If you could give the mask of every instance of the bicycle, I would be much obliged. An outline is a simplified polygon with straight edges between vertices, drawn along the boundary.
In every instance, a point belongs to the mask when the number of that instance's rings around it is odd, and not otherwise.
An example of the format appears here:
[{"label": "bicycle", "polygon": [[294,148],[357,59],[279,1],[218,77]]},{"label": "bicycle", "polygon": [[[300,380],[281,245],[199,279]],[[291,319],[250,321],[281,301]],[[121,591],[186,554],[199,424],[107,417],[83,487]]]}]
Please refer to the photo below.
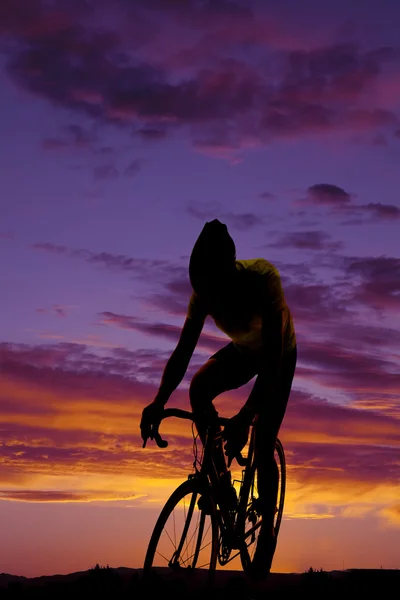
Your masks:
[{"label": "bicycle", "polygon": [[[155,524],[146,552],[143,570],[143,576],[148,577],[160,567],[166,567],[170,573],[189,574],[200,571],[206,575],[206,585],[212,585],[217,564],[223,567],[239,555],[244,574],[252,581],[251,564],[262,519],[260,512],[257,484],[257,473],[254,461],[255,430],[253,422],[251,426],[246,457],[241,453],[234,458],[242,469],[240,479],[233,480],[232,485],[239,485],[238,501],[236,509],[228,505],[226,493],[221,486],[221,481],[213,460],[212,445],[222,437],[222,431],[217,434],[209,435],[208,427],[204,445],[200,443],[202,450],[200,459],[198,452],[198,434],[194,434],[194,416],[192,412],[175,408],[166,408],[163,413],[163,419],[172,416],[192,421],[194,460],[193,464],[194,470],[174,491],[164,505]],[[274,523],[275,536],[278,536],[283,513],[286,483],[286,467],[284,450],[281,441],[276,439],[275,456],[279,470],[279,491]],[[169,445],[157,431],[153,436],[159,447],[164,448]],[[222,426],[228,422],[228,418],[218,416],[217,421]]]}]

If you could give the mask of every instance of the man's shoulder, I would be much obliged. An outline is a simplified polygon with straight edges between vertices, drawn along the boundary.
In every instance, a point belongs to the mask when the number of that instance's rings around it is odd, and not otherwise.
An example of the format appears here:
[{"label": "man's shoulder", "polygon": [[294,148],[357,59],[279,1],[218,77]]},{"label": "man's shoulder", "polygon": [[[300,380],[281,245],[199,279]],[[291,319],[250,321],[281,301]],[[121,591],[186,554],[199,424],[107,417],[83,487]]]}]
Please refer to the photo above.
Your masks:
[{"label": "man's shoulder", "polygon": [[235,260],[239,270],[245,270],[258,273],[264,275],[279,274],[279,272],[275,265],[269,261],[263,258],[253,258],[251,259]]}]

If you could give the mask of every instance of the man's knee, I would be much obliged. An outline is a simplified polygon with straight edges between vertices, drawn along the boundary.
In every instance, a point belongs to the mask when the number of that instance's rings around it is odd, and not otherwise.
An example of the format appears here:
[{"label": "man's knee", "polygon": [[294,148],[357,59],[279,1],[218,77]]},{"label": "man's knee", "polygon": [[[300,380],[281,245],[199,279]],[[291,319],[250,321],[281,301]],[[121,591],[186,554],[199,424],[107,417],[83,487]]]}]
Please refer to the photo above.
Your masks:
[{"label": "man's knee", "polygon": [[212,406],[213,397],[210,390],[205,377],[200,373],[196,373],[193,377],[190,384],[189,391],[189,396],[191,407],[194,412],[201,412],[209,410]]}]

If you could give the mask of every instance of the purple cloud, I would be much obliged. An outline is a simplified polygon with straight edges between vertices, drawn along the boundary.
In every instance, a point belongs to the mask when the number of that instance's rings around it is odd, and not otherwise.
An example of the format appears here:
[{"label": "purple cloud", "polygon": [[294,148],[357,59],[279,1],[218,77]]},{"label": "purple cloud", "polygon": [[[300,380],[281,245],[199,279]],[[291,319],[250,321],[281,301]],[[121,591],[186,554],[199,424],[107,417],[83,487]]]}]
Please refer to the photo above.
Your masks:
[{"label": "purple cloud", "polygon": [[260,199],[261,198],[269,201],[270,200],[275,200],[276,198],[275,194],[274,194],[270,192],[266,191],[259,194]]},{"label": "purple cloud", "polygon": [[42,142],[42,147],[44,150],[51,151],[58,151],[66,149],[68,146],[68,142],[62,139],[58,138],[45,138]]},{"label": "purple cloud", "polygon": [[372,308],[379,310],[385,309],[398,310],[400,306],[400,259],[395,257],[382,256],[380,257],[350,258],[344,259],[347,276],[351,279],[355,277],[359,278],[360,282],[355,285],[353,298]]},{"label": "purple cloud", "polygon": [[333,184],[321,183],[310,186],[307,191],[305,198],[295,202],[295,204],[311,204],[317,206],[323,206],[329,208],[331,216],[341,217],[346,214],[349,219],[342,224],[362,225],[365,222],[364,217],[383,220],[392,219],[396,219],[400,217],[400,210],[397,206],[381,203],[355,204],[353,201],[356,196]]},{"label": "purple cloud", "polygon": [[400,219],[400,208],[394,205],[391,205],[379,203],[370,203],[365,205],[361,205],[360,209],[365,211],[371,214],[372,218],[386,220]]},{"label": "purple cloud", "polygon": [[301,250],[336,252],[342,247],[342,243],[331,241],[331,236],[321,231],[317,231],[302,231],[280,234],[276,241],[266,244],[267,247],[288,248],[294,248]]},{"label": "purple cloud", "polygon": [[93,173],[95,180],[113,180],[117,178],[119,174],[118,170],[116,169],[114,165],[110,164],[101,165],[94,168]]},{"label": "purple cloud", "polygon": [[57,151],[69,149],[70,150],[76,150],[89,148],[94,144],[95,138],[91,133],[85,130],[82,126],[75,124],[70,124],[64,128],[65,133],[65,137],[46,137],[42,142],[42,149],[50,151]]},{"label": "purple cloud", "polygon": [[228,227],[238,231],[248,231],[259,225],[263,225],[264,219],[259,214],[251,213],[241,213],[237,214],[230,212],[222,212],[219,207],[219,203],[210,203],[205,208],[203,203],[201,208],[195,205],[189,206],[187,209],[188,214],[204,222],[217,217],[222,221],[227,223]]},{"label": "purple cloud", "polygon": [[342,188],[333,184],[321,183],[319,184],[315,184],[309,187],[307,191],[307,199],[312,203],[318,205],[326,205],[330,206],[347,205],[351,202],[353,195],[347,192]]},{"label": "purple cloud", "polygon": [[124,171],[124,175],[131,177],[131,176],[135,176],[141,169],[141,161],[137,159],[135,159],[126,167]]},{"label": "purple cloud", "polygon": [[143,140],[148,141],[156,141],[163,140],[167,135],[167,131],[166,127],[162,128],[152,127],[145,127],[137,130],[136,132]]},{"label": "purple cloud", "polygon": [[[162,337],[171,341],[176,344],[178,340],[183,326],[178,326],[164,323],[146,322],[130,316],[117,314],[107,311],[99,314],[102,318],[102,323],[115,325],[124,329],[132,329],[148,335],[153,335],[158,337]],[[200,348],[207,348],[211,351],[216,351],[224,345],[225,338],[221,336],[211,334],[205,331],[202,335],[201,341],[199,341]]]},{"label": "purple cloud", "polygon": [[58,245],[45,242],[47,243],[36,243],[31,246],[35,249],[40,250],[56,254],[68,254],[68,248],[62,245]]},{"label": "purple cloud", "polygon": [[147,276],[148,272],[156,269],[163,273],[166,269],[170,275],[180,273],[181,268],[166,261],[161,259],[140,259],[123,255],[117,255],[106,252],[95,253],[85,249],[70,249],[63,245],[59,245],[51,243],[43,243],[39,242],[32,245],[33,249],[60,255],[65,255],[72,258],[79,258],[85,260],[86,262],[99,265],[111,270],[127,271],[141,277]]},{"label": "purple cloud", "polygon": [[53,305],[52,307],[48,309],[44,308],[38,308],[37,307],[36,312],[44,314],[54,314],[59,317],[66,317],[67,315],[68,307],[57,305]]},{"label": "purple cloud", "polygon": [[[232,3],[216,4],[179,3],[180,12],[169,35],[156,27],[157,19],[171,19],[172,13],[161,3],[132,7],[128,19],[138,36],[126,34],[125,28],[101,30],[97,23],[99,16],[90,4],[75,4],[68,12],[62,2],[50,7],[35,1],[29,9],[26,3],[19,3],[20,12],[7,0],[2,31],[14,41],[7,46],[6,68],[10,77],[26,89],[60,107],[90,117],[99,123],[110,123],[127,128],[148,139],[162,138],[166,133],[185,127],[195,146],[207,152],[232,158],[232,151],[268,144],[273,138],[298,138],[344,131],[352,133],[398,129],[399,116],[380,104],[379,86],[390,86],[388,64],[396,68],[398,57],[395,50],[389,47],[361,50],[355,43],[326,45],[304,50],[282,48],[282,41],[287,38],[282,24],[272,26],[263,13],[239,9]],[[242,49],[245,42],[258,49],[269,63],[274,63],[277,68],[260,70],[250,54],[244,58]],[[193,28],[194,40],[192,45],[180,40],[180,27]],[[155,56],[156,40],[165,51]],[[181,74],[184,59],[186,72]],[[101,9],[107,10],[107,1]]]}]

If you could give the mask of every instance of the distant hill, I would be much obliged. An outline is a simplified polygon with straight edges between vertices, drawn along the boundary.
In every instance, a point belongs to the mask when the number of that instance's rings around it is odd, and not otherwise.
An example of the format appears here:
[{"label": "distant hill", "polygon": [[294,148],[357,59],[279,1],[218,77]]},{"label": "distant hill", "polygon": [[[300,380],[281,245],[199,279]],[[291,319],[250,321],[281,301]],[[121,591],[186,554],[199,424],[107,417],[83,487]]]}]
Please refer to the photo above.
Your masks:
[{"label": "distant hill", "polygon": [[42,599],[63,597],[74,598],[84,597],[89,599],[106,596],[112,600],[129,598],[136,600],[162,600],[163,596],[171,597],[175,600],[201,598],[202,600],[225,599],[233,600],[238,599],[242,600],[267,597],[276,599],[304,597],[308,600],[322,597],[327,600],[331,597],[339,600],[373,597],[384,597],[393,590],[400,589],[400,570],[374,570],[352,569],[341,571],[310,570],[304,573],[271,573],[268,579],[257,587],[251,586],[241,571],[220,570],[216,571],[215,587],[205,596],[201,589],[202,578],[167,576],[167,569],[159,569],[156,577],[150,581],[143,581],[142,570],[123,567],[114,568],[97,565],[92,569],[63,575],[59,574],[30,578],[8,574],[0,574],[0,600],[23,598],[38,598]]}]

